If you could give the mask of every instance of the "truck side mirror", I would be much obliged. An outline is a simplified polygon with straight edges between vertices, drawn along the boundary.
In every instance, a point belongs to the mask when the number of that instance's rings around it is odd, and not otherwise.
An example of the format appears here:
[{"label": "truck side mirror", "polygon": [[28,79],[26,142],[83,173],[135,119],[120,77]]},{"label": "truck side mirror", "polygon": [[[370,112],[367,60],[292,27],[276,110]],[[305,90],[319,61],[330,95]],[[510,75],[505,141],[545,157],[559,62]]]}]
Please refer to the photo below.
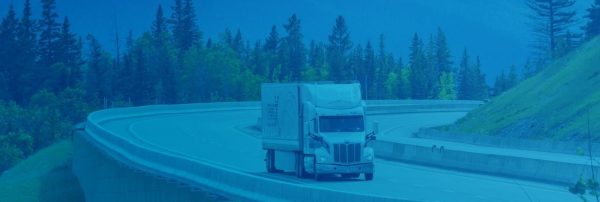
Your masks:
[{"label": "truck side mirror", "polygon": [[378,122],[374,122],[372,126],[373,131],[369,133],[368,133],[366,137],[367,141],[371,141],[376,140],[376,135],[378,134],[379,130],[379,124]]}]

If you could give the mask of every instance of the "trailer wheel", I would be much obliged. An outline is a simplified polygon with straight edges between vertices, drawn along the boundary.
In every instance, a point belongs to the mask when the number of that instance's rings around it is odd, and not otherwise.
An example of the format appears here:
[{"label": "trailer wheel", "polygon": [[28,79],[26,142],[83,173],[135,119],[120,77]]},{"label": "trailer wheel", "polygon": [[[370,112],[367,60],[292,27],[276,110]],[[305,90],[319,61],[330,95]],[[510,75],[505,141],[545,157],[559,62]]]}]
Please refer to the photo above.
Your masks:
[{"label": "trailer wheel", "polygon": [[365,179],[367,181],[371,181],[373,178],[373,173],[364,173]]},{"label": "trailer wheel", "polygon": [[266,157],[265,159],[266,165],[266,169],[268,173],[272,173],[276,171],[275,164],[275,159],[274,150],[270,149],[268,149],[266,153]]}]

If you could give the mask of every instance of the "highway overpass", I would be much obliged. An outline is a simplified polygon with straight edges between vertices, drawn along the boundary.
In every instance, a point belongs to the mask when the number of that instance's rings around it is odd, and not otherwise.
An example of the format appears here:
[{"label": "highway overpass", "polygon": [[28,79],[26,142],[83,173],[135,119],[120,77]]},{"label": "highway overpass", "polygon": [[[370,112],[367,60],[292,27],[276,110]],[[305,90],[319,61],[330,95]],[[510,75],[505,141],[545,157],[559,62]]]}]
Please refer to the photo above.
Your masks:
[{"label": "highway overpass", "polygon": [[[260,133],[254,128],[260,116],[260,102],[186,104],[182,105],[164,105],[102,110],[91,114],[84,128],[75,134],[74,172],[79,179],[88,201],[190,201],[207,199],[200,193],[209,192],[212,198],[218,200],[222,197],[237,200],[274,201],[576,201],[581,199],[567,191],[566,186],[512,178],[466,172],[459,170],[423,166],[427,162],[407,163],[402,158],[394,159],[396,150],[386,150],[384,143],[391,144],[402,141],[420,128],[436,126],[453,122],[481,103],[472,101],[368,101],[368,122],[379,122],[381,132],[375,146],[376,155],[379,149],[386,154],[375,160],[375,180],[329,178],[318,182],[311,179],[298,179],[291,173],[266,174],[264,161],[265,153],[261,148]],[[411,158],[430,155],[416,150],[405,149],[402,155],[407,156],[406,151],[412,151]],[[470,159],[461,159],[466,163]]]}]

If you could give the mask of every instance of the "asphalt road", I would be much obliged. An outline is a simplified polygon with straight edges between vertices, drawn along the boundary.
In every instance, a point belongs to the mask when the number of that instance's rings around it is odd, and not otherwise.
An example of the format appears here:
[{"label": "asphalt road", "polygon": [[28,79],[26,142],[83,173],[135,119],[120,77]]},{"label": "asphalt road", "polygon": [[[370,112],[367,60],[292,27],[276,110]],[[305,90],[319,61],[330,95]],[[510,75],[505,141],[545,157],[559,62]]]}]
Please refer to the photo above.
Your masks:
[{"label": "asphalt road", "polygon": [[[373,181],[364,181],[360,179],[344,180],[336,178],[331,178],[318,182],[308,179],[297,179],[291,174],[282,173],[276,174],[266,174],[263,158],[265,154],[261,147],[260,137],[239,130],[255,123],[260,114],[260,110],[226,110],[183,114],[162,115],[114,120],[101,123],[105,128],[129,139],[153,148],[206,161],[238,170],[269,178],[309,185],[316,187],[348,192],[363,193],[416,200],[433,201],[581,201],[578,197],[568,192],[566,187],[521,180],[447,170],[376,159],[375,164],[375,177]],[[369,122],[376,121],[380,123],[381,139],[405,138],[419,128],[435,126],[452,122],[466,114],[459,112],[448,112],[446,113],[422,113],[387,115],[375,115],[368,118]]]}]

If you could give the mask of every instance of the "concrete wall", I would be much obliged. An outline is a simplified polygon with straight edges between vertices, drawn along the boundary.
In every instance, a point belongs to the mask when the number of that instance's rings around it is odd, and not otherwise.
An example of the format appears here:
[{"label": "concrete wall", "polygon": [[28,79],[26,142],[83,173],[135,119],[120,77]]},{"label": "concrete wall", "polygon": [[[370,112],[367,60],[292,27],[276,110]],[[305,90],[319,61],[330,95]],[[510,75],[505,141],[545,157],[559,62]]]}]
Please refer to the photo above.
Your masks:
[{"label": "concrete wall", "polygon": [[191,187],[184,184],[173,181],[154,174],[142,171],[115,160],[103,152],[86,138],[84,132],[79,132],[73,137],[74,145],[73,170],[79,181],[85,194],[86,201],[92,202],[97,201],[101,202],[108,201],[116,202],[121,201],[204,201],[223,199],[221,196],[213,195],[197,187]]},{"label": "concrete wall", "polygon": [[[503,176],[513,177],[553,183],[564,185],[573,185],[581,176],[588,180],[592,175],[590,165],[566,163],[531,158],[497,155],[480,153],[449,149],[440,149],[439,145],[433,149],[433,146],[414,145],[385,141],[375,141],[374,146],[377,158],[382,158],[399,161],[452,169]],[[594,169],[597,174],[599,167],[595,166]]]},{"label": "concrete wall", "polygon": [[[520,149],[525,150],[549,152],[562,153],[574,155],[580,152],[587,154],[588,153],[588,143],[580,141],[545,141],[528,139],[483,135],[441,131],[433,129],[422,129],[415,135],[420,138],[434,139],[448,141],[465,143],[484,146]],[[592,154],[595,156],[600,156],[600,144],[596,143],[592,143]]]}]

